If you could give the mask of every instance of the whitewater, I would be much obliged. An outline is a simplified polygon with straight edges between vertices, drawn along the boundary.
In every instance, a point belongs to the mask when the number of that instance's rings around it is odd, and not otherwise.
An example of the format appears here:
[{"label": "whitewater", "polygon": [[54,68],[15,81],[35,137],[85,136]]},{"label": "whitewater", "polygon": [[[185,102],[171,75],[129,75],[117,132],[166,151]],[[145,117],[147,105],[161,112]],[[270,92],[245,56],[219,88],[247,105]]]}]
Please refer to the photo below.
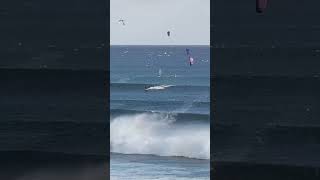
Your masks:
[{"label": "whitewater", "polygon": [[166,115],[145,113],[146,114],[130,115],[120,116],[111,120],[110,129],[110,134],[111,152],[130,154],[149,154],[163,156],[179,156],[200,159],[210,159],[210,126],[205,123],[180,125],[182,124],[175,124],[175,119],[171,116]]}]

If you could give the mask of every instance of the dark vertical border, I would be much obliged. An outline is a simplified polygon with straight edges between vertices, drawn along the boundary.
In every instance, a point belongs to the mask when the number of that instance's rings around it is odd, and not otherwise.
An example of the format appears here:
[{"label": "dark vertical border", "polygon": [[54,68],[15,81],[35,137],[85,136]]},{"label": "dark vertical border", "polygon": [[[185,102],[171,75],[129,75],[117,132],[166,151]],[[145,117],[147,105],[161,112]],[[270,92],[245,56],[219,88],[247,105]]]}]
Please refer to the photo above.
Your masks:
[{"label": "dark vertical border", "polygon": [[6,180],[13,179],[30,179],[36,174],[36,179],[79,179],[91,177],[95,180],[100,179],[109,179],[109,166],[105,167],[109,162],[109,99],[109,20],[110,6],[109,1],[100,0],[96,1],[85,0],[69,1],[58,0],[54,1],[44,0],[5,0],[0,2],[0,107],[2,107],[0,111],[0,179]]},{"label": "dark vertical border", "polygon": [[106,70],[105,88],[106,96],[106,112],[107,118],[106,116],[107,124],[107,130],[106,134],[108,135],[107,140],[107,150],[109,167],[107,170],[107,179],[110,179],[110,1],[106,1],[106,25],[106,31],[105,42],[106,52],[105,56]]},{"label": "dark vertical border", "polygon": [[[309,99],[304,97],[306,91],[316,91],[317,86],[312,83],[312,74],[319,61],[312,57],[312,49],[319,49],[319,29],[315,19],[319,18],[318,1],[303,2],[286,0],[280,1],[270,1],[265,14],[258,14],[255,10],[255,1],[221,0],[211,0],[211,6],[210,46],[211,50],[211,134],[210,138],[211,160],[211,179],[218,180],[251,180],[290,179],[294,180],[307,179],[320,179],[319,153],[314,149],[319,146],[319,141],[313,141],[312,148],[303,146],[310,139],[319,139],[319,134],[309,130],[319,127],[308,122],[306,127],[311,129],[300,129],[294,126],[296,121],[301,126],[304,120],[299,117],[308,113],[310,109],[304,111],[303,106]],[[215,159],[218,155],[225,153],[227,148],[237,148],[238,139],[228,142],[226,135],[233,132],[226,128],[223,133],[218,132],[216,124],[228,119],[231,123],[235,118],[227,116],[231,112],[225,108],[232,108],[232,102],[240,102],[240,98],[233,101],[227,105],[227,96],[232,98],[245,97],[252,92],[256,92],[255,100],[265,96],[254,88],[261,86],[263,80],[256,81],[249,86],[238,82],[240,78],[248,80],[252,71],[256,73],[255,77],[272,78],[268,86],[273,91],[268,95],[268,107],[276,107],[277,101],[271,102],[278,97],[284,96],[284,89],[289,94],[293,94],[290,99],[296,101],[296,109],[290,111],[284,106],[276,110],[282,117],[271,115],[279,121],[291,121],[292,125],[284,128],[280,133],[274,134],[281,124],[274,126],[267,126],[262,123],[257,124],[261,127],[255,127],[240,120],[244,117],[253,119],[257,117],[263,118],[264,114],[245,105],[252,103],[253,99],[244,101],[239,106],[247,111],[245,115],[240,117],[234,110],[233,116],[240,118],[236,122],[242,126],[250,127],[231,135],[235,137],[248,132],[240,142],[250,150],[251,158],[236,160],[218,157],[219,161]],[[286,85],[293,84],[292,78],[297,85],[299,81],[305,83],[302,89],[296,88],[286,89]],[[259,141],[257,137],[268,139],[267,143],[260,145],[259,149],[251,144]],[[243,89],[241,94],[223,91],[226,88]],[[319,95],[310,93],[313,97],[309,104],[314,104],[313,107],[318,107],[318,103],[313,102]],[[219,152],[216,151],[214,146],[217,141],[224,145],[219,147]],[[241,46],[239,45],[252,41],[251,47]],[[242,57],[238,61],[232,60],[231,56]],[[282,154],[282,158],[273,158],[276,153]],[[311,116],[317,120],[319,110]],[[229,46],[224,48],[221,43],[225,43]],[[296,10],[303,12],[296,16]],[[288,101],[282,104],[292,105]],[[263,129],[265,133],[256,130]],[[273,109],[268,113],[275,113]],[[295,132],[302,132],[303,136]],[[300,140],[296,141],[294,135]],[[250,57],[244,61],[244,57]],[[232,82],[226,78],[232,78]],[[261,102],[267,102],[263,98]],[[262,106],[258,103],[254,106]],[[251,138],[257,139],[251,142]],[[297,58],[292,60],[288,57]],[[310,57],[304,59],[300,57]],[[284,146],[288,142],[288,147]],[[281,83],[277,84],[278,79]]]},{"label": "dark vertical border", "polygon": [[214,54],[214,13],[213,9],[215,0],[211,0],[210,3],[210,179],[213,179],[214,167],[213,162],[214,164],[213,153],[213,126],[215,118],[216,108],[216,70]]}]

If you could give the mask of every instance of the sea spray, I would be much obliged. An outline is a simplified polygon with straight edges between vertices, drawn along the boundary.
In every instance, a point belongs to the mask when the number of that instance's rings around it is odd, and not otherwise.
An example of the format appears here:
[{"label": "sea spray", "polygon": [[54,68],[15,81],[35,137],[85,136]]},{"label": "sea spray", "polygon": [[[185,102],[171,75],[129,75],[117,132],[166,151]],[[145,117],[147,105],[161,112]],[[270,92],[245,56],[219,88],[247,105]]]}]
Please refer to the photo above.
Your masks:
[{"label": "sea spray", "polygon": [[119,116],[112,119],[110,127],[111,133],[110,141],[111,145],[111,151],[113,152],[127,154],[150,154],[162,156],[181,156],[191,158],[206,159],[210,159],[210,128],[209,124],[189,124],[183,125],[174,123],[175,121],[174,117],[167,114],[145,113],[140,114],[123,116]]}]

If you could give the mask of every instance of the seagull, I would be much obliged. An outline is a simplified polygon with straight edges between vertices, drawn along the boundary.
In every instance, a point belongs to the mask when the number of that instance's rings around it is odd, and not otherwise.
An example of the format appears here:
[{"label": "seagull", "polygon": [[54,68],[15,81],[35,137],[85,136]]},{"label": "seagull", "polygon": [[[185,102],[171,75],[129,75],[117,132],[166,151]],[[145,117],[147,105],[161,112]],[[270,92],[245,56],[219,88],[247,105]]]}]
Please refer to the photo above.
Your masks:
[{"label": "seagull", "polygon": [[123,24],[121,25],[125,25],[125,23],[123,19],[121,19],[117,22],[121,23],[120,22]]}]

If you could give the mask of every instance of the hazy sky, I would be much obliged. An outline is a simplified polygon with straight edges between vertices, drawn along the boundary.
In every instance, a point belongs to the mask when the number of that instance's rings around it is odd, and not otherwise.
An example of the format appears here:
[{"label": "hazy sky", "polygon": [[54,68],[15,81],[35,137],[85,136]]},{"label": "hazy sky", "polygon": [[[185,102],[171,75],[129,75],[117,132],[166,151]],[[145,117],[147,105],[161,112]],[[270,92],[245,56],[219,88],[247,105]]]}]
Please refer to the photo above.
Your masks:
[{"label": "hazy sky", "polygon": [[[110,37],[111,45],[164,45],[168,44],[173,45],[210,45],[210,0],[111,0],[110,5],[111,16],[110,17]],[[125,27],[117,21],[120,19],[124,19],[126,24]],[[171,30],[171,36],[167,37],[166,31]]]}]

